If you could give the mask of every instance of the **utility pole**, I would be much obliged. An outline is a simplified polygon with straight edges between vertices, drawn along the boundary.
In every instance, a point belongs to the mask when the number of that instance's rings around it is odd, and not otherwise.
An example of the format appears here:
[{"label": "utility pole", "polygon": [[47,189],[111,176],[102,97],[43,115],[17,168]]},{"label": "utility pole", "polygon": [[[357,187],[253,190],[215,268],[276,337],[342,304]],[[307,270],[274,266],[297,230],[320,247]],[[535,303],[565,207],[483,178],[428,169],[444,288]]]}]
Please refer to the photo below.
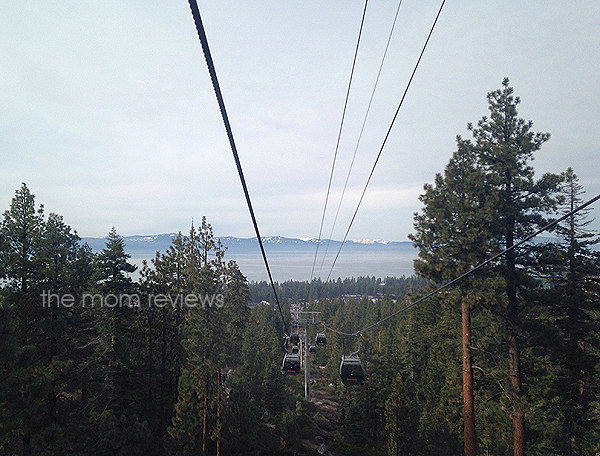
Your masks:
[{"label": "utility pole", "polygon": [[321,312],[301,312],[301,314],[309,314],[309,318],[300,318],[297,320],[305,325],[305,335],[303,344],[304,354],[305,385],[305,398],[307,401],[311,401],[311,375],[310,370],[311,364],[310,362],[309,325],[319,323],[319,319],[315,317]]},{"label": "utility pole", "polygon": [[309,334],[308,328],[309,324],[307,321],[306,325],[304,345],[304,357],[305,379],[305,398],[307,401],[311,401],[311,397],[310,384],[311,380],[310,369],[310,357],[308,341],[308,332]]}]

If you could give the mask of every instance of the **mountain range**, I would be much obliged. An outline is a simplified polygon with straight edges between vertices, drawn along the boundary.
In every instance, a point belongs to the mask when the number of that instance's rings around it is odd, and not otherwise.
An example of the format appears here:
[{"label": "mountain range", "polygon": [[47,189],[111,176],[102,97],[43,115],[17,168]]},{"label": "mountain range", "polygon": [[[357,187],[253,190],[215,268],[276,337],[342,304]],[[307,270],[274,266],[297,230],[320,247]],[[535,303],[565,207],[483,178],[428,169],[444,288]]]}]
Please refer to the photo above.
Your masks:
[{"label": "mountain range", "polygon": [[[311,238],[290,238],[279,236],[269,236],[262,239],[275,281],[294,280],[304,281],[314,277],[356,277],[362,276],[391,277],[409,276],[414,274],[413,261],[417,256],[417,251],[409,241],[356,240],[346,242],[333,269],[333,260],[339,249],[342,242],[334,240],[318,240]],[[225,260],[235,260],[248,280],[257,281],[266,280],[267,276],[256,237],[252,238],[242,238],[231,236],[218,237],[226,249]],[[156,252],[166,252],[177,233],[167,234],[124,236],[125,250],[131,257],[131,261],[140,268],[144,259],[148,260],[155,257]],[[89,245],[94,252],[100,252],[105,247],[106,239],[87,237],[80,241]],[[319,243],[319,260],[315,260],[317,243]]]},{"label": "mountain range", "polygon": [[[263,244],[267,253],[306,253],[315,252],[317,244],[319,242],[319,251],[326,249],[331,252],[337,252],[342,241],[330,240],[319,240],[312,238],[291,238],[279,236],[262,237]],[[171,244],[172,240],[176,237],[176,232],[167,234],[123,236],[126,252],[135,258],[145,257],[153,257],[156,251],[165,252]],[[414,252],[415,250],[410,241],[389,241],[364,239],[366,240],[354,240],[346,241],[343,250],[351,252]],[[246,255],[260,252],[256,237],[250,238],[241,238],[227,235],[218,238],[227,250],[226,256],[230,257],[239,254]],[[80,242],[88,244],[94,252],[99,252],[105,247],[106,239],[100,238],[84,237]]]}]

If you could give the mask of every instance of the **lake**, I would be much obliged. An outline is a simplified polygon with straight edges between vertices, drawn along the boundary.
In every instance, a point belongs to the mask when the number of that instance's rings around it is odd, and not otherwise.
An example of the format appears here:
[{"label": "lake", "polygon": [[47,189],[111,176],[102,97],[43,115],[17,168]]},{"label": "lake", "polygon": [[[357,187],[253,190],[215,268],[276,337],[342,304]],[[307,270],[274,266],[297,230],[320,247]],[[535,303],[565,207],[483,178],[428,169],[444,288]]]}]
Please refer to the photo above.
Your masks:
[{"label": "lake", "polygon": [[[414,274],[413,261],[417,256],[415,251],[381,251],[357,252],[353,251],[341,252],[331,276],[332,279],[365,276],[380,278],[410,276]],[[274,252],[267,254],[270,267],[274,281],[281,282],[288,280],[301,281],[310,281],[315,252]],[[260,252],[254,253],[243,253],[231,254],[227,253],[225,257],[225,261],[235,260],[238,264],[242,273],[246,276],[249,281],[267,281],[268,277]],[[326,280],[333,260],[333,254],[324,264],[320,274],[321,258],[317,263],[314,276]],[[131,261],[141,267],[143,258],[132,258]]]}]

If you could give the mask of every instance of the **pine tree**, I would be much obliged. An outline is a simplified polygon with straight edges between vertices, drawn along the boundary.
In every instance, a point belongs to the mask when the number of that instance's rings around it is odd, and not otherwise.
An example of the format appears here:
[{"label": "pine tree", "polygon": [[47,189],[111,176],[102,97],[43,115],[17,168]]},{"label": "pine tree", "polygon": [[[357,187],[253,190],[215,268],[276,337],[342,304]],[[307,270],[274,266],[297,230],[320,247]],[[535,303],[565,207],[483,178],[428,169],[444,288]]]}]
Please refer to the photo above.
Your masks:
[{"label": "pine tree", "polygon": [[0,296],[0,450],[5,454],[16,454],[26,449],[22,444],[22,439],[25,430],[23,426],[23,410],[18,409],[24,405],[15,392],[23,388],[23,376],[25,368],[16,362],[20,351],[15,335],[15,329],[13,309],[3,292]]},{"label": "pine tree", "polygon": [[23,182],[21,188],[17,190],[9,208],[4,214],[1,229],[3,240],[2,262],[4,266],[4,279],[9,290],[8,305],[15,319],[14,336],[17,341],[15,357],[9,361],[12,380],[18,383],[17,389],[8,390],[6,399],[14,422],[17,426],[11,433],[13,438],[19,439],[18,444],[25,456],[33,453],[38,447],[34,429],[45,429],[41,418],[46,416],[46,390],[42,385],[44,369],[38,369],[38,359],[45,356],[41,351],[41,345],[44,335],[40,330],[44,312],[41,303],[39,280],[41,269],[37,256],[39,250],[43,228],[43,205],[36,209],[34,196]]},{"label": "pine tree", "polygon": [[385,404],[386,429],[389,433],[388,452],[389,456],[407,456],[415,453],[418,430],[418,414],[410,400],[400,374],[393,382],[391,393]]},{"label": "pine tree", "polygon": [[225,275],[226,280],[224,298],[224,314],[223,318],[227,325],[226,330],[228,335],[227,340],[228,345],[226,355],[226,363],[231,368],[236,368],[241,364],[240,353],[242,352],[243,340],[248,324],[250,314],[250,310],[248,306],[249,294],[249,289],[247,279],[241,272],[236,262],[232,260],[228,263]]},{"label": "pine tree", "polygon": [[281,372],[281,364],[279,359],[272,359],[268,366],[266,368],[265,376],[263,385],[262,385],[264,393],[264,406],[265,408],[271,416],[277,416],[284,410],[285,404],[285,379]]},{"label": "pine tree", "polygon": [[[199,451],[206,452],[215,446],[219,446],[222,438],[219,405],[222,386],[215,380],[226,358],[226,344],[222,343],[226,338],[226,328],[223,312],[221,308],[224,303],[223,291],[226,267],[223,262],[224,252],[219,242],[214,238],[211,225],[207,223],[205,216],[198,231],[192,224],[189,236],[183,239],[184,253],[182,291],[187,294],[196,296],[195,305],[185,307],[184,321],[180,327],[184,357],[183,367],[179,381],[179,397],[176,407],[176,414],[169,432],[175,443],[186,451]],[[199,421],[195,415],[198,410],[202,416]]]},{"label": "pine tree", "polygon": [[119,381],[130,368],[130,354],[129,349],[134,333],[134,307],[139,304],[136,294],[137,288],[129,274],[136,270],[136,266],[128,262],[130,255],[125,252],[125,243],[113,226],[108,235],[105,248],[97,256],[95,280],[97,293],[90,299],[84,300],[84,305],[90,309],[95,317],[100,342],[96,348],[103,371],[98,373],[102,377],[103,389],[107,394],[105,398],[109,403],[118,402],[118,410],[123,410],[128,400],[126,386]]},{"label": "pine tree", "polygon": [[49,454],[65,447],[68,422],[77,407],[65,398],[75,397],[78,391],[75,347],[79,341],[79,314],[75,305],[90,276],[91,258],[87,249],[79,246],[79,238],[58,214],[52,214],[44,221],[42,206],[36,210],[34,197],[25,184],[17,191],[9,210],[5,211],[1,229],[2,247],[0,254],[6,288],[6,316],[11,315],[16,323],[4,327],[10,332],[4,335],[12,339],[7,351],[2,350],[2,355],[7,356],[8,376],[3,378],[10,386],[0,401],[6,406],[7,423],[12,423],[12,436],[20,439],[19,446],[23,454]]},{"label": "pine tree", "polygon": [[140,296],[138,287],[129,275],[137,268],[127,260],[131,257],[125,251],[125,242],[113,227],[107,236],[105,247],[96,257],[93,284],[82,298],[82,315],[88,325],[88,338],[83,347],[90,347],[89,358],[83,369],[82,375],[85,379],[82,386],[87,418],[78,432],[78,444],[84,447],[94,446],[100,454],[122,451],[132,453],[149,453],[151,439],[147,424],[139,420],[143,409],[143,385],[138,372],[138,360],[141,356],[138,334]]},{"label": "pine tree", "polygon": [[[559,225],[557,232],[561,238],[560,246],[563,260],[553,274],[555,285],[552,289],[551,305],[554,323],[558,330],[559,349],[557,363],[565,371],[557,388],[561,398],[561,412],[564,417],[561,433],[561,443],[566,446],[564,454],[592,454],[592,450],[586,440],[590,432],[598,424],[591,404],[596,400],[599,389],[597,378],[597,369],[600,358],[597,351],[600,326],[597,318],[600,310],[599,300],[600,292],[597,279],[600,274],[600,253],[592,249],[600,241],[600,237],[586,228],[593,220],[587,218],[590,210],[584,210],[572,215]],[[573,171],[570,167],[565,174],[561,190],[565,202],[562,208],[563,213],[571,212],[583,203],[582,196],[585,192]]]},{"label": "pine tree", "polygon": [[[501,239],[505,248],[510,249],[521,239],[532,233],[546,222],[544,215],[556,208],[557,200],[553,196],[561,179],[560,175],[546,174],[538,181],[534,181],[534,169],[528,164],[532,157],[551,136],[547,133],[535,133],[531,131],[533,124],[518,117],[517,109],[520,99],[513,96],[513,88],[509,86],[509,80],[504,78],[503,87],[488,94],[490,117],[483,117],[476,126],[468,125],[474,140],[473,148],[486,173],[486,179],[496,197],[497,219],[498,223],[493,225],[494,235]],[[505,255],[500,273],[505,281],[507,304],[504,316],[507,326],[512,394],[512,417],[514,433],[514,455],[519,456],[525,455],[525,431],[522,378],[519,308],[519,292],[530,280],[528,276],[523,274],[519,266],[531,267],[531,256],[511,250]]]},{"label": "pine tree", "polygon": [[20,189],[16,191],[9,209],[4,214],[2,225],[3,249],[2,254],[4,266],[4,277],[11,288],[24,293],[28,290],[30,282],[34,281],[39,276],[39,268],[35,261],[35,256],[38,248],[43,227],[43,206],[35,209],[35,196],[30,192],[24,182]]},{"label": "pine tree", "polygon": [[[488,227],[495,223],[495,200],[486,181],[484,171],[477,161],[477,157],[470,143],[458,137],[458,147],[446,168],[443,176],[439,174],[435,176],[435,185],[425,185],[425,192],[420,198],[424,204],[423,213],[415,215],[415,227],[416,233],[410,236],[419,251],[419,258],[415,263],[415,269],[418,274],[432,281],[436,286],[444,281],[456,278],[485,261],[490,255],[498,252],[498,242]],[[461,309],[462,321],[463,405],[465,455],[474,456],[476,447],[471,342],[471,310],[476,301],[482,299],[481,292],[477,297],[475,290],[489,287],[491,281],[484,270],[476,276],[465,279],[456,286],[461,291],[457,294],[447,294],[446,299],[454,298]]]},{"label": "pine tree", "polygon": [[[172,423],[173,408],[178,399],[177,385],[183,366],[184,356],[179,328],[183,320],[184,308],[179,297],[183,295],[185,249],[183,237],[180,232],[174,239],[165,253],[156,252],[156,256],[151,261],[152,267],[144,262],[141,273],[140,289],[142,304],[139,314],[140,322],[140,338],[144,347],[142,351],[144,355],[139,368],[147,374],[144,385],[145,395],[145,414],[157,446],[162,449],[162,439],[168,435],[167,430]],[[170,296],[177,301],[174,305],[170,303],[157,305],[156,297]]]},{"label": "pine tree", "polygon": [[113,226],[110,231],[106,239],[106,245],[102,252],[98,255],[97,268],[97,281],[104,292],[116,294],[130,292],[135,288],[132,279],[128,274],[135,272],[137,267],[129,262],[130,255],[125,252],[125,241],[117,232]]},{"label": "pine tree", "polygon": [[[510,249],[500,263],[475,276],[470,276],[457,286],[462,292],[464,382],[465,388],[469,383],[469,307],[480,301],[505,320],[509,350],[511,394],[511,411],[514,433],[513,444],[515,456],[523,455],[525,450],[525,434],[520,339],[521,323],[519,315],[522,304],[519,300],[526,288],[536,285],[529,272],[537,268],[535,247],[518,253],[511,249],[517,242],[545,224],[545,215],[554,210],[558,200],[553,196],[561,179],[558,175],[547,174],[535,182],[533,169],[528,163],[541,145],[549,139],[549,134],[531,132],[532,122],[518,118],[516,108],[520,100],[514,97],[508,79],[504,79],[502,88],[488,94],[490,117],[483,117],[476,126],[468,124],[474,140],[464,140],[458,136],[458,150],[454,155],[443,176],[436,176],[436,186],[426,186],[422,199],[425,204],[424,214],[415,216],[417,232],[413,239],[420,250],[420,259],[416,264],[417,271],[430,279],[440,282],[466,272],[503,248]],[[472,415],[467,406],[467,397],[472,394],[465,389],[465,416]],[[472,433],[465,428],[465,449],[467,450],[467,435]],[[499,296],[496,291],[504,287],[504,297]],[[470,443],[469,454],[473,454],[474,448]]]}]

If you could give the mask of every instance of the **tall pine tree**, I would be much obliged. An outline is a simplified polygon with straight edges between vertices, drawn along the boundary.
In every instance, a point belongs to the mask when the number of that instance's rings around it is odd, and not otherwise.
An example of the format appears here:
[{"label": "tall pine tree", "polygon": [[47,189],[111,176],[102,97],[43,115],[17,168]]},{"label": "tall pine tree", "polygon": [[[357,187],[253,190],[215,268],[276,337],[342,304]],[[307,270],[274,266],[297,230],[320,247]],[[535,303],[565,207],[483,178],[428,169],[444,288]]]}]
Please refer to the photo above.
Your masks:
[{"label": "tall pine tree", "polygon": [[[418,274],[432,281],[435,286],[464,274],[498,251],[498,241],[490,227],[496,223],[495,199],[485,178],[485,174],[470,143],[458,137],[457,141],[458,147],[442,175],[435,176],[435,185],[425,185],[425,192],[420,198],[424,205],[422,213],[415,215],[415,234],[410,236],[419,251],[419,259],[415,261],[415,269]],[[467,278],[457,285],[458,293],[446,294],[445,300],[454,300],[461,310],[462,322],[462,353],[464,448],[466,456],[474,456],[476,448],[475,428],[474,387],[471,348],[471,317],[472,307],[483,299],[483,294],[480,290],[493,288],[493,279],[484,270],[477,275]],[[494,297],[488,296],[487,301]]]},{"label": "tall pine tree", "polygon": [[[493,304],[493,312],[504,320],[508,348],[511,409],[513,428],[513,447],[515,456],[522,456],[525,451],[524,393],[522,379],[520,334],[522,330],[520,315],[524,293],[529,287],[537,285],[531,274],[537,268],[535,248],[524,249],[517,253],[511,247],[546,223],[546,216],[555,209],[558,201],[555,195],[561,176],[548,174],[535,181],[533,168],[529,164],[534,154],[549,138],[549,134],[532,132],[532,122],[519,118],[516,108],[520,101],[518,97],[514,97],[508,79],[504,79],[502,88],[488,94],[490,117],[484,116],[475,126],[468,124],[474,140],[458,138],[458,149],[446,170],[444,177],[436,176],[436,186],[426,186],[426,192],[422,198],[425,205],[424,214],[415,216],[417,233],[413,239],[420,250],[420,259],[416,264],[418,272],[438,282],[452,278],[464,273],[503,248],[510,249],[499,262],[476,276],[471,276],[457,286],[462,290],[464,386],[469,384],[469,307],[481,300]],[[465,416],[471,415],[467,402],[470,392],[465,388]],[[464,448],[472,455],[474,450],[466,439]],[[495,292],[503,288],[503,297]],[[466,438],[471,432],[465,427]],[[479,290],[487,290],[483,296]]]},{"label": "tall pine tree", "polygon": [[[486,179],[496,200],[497,223],[493,225],[494,234],[508,249],[546,223],[545,215],[556,208],[557,200],[554,196],[561,177],[554,174],[545,174],[536,182],[533,169],[529,164],[533,156],[550,137],[549,133],[536,133],[532,131],[533,122],[518,118],[517,106],[520,102],[519,97],[514,97],[508,78],[504,78],[501,88],[488,94],[490,117],[483,117],[476,126],[468,125],[474,139],[473,148],[486,173]],[[505,255],[499,271],[505,282],[506,306],[501,312],[506,322],[510,368],[511,395],[512,399],[513,443],[515,456],[523,456],[525,452],[525,412],[523,408],[523,389],[521,359],[520,324],[521,291],[530,281],[527,271],[534,263],[525,250],[518,253],[513,249]]]},{"label": "tall pine tree", "polygon": [[[589,210],[583,210],[570,216],[558,226],[557,233],[561,239],[560,246],[562,255],[553,274],[555,285],[552,289],[550,300],[556,327],[558,331],[557,364],[563,370],[557,390],[561,403],[563,419],[561,433],[561,444],[564,448],[562,454],[592,454],[593,450],[587,441],[589,433],[597,427],[596,413],[592,406],[598,396],[600,386],[597,379],[600,359],[598,352],[600,325],[598,318],[600,311],[600,288],[597,280],[600,275],[600,253],[592,247],[599,244],[600,237],[587,228],[592,221],[589,217]],[[583,203],[582,196],[585,192],[573,170],[569,168],[564,175],[564,181],[561,187],[561,192],[564,197],[563,213],[569,213]]]}]

